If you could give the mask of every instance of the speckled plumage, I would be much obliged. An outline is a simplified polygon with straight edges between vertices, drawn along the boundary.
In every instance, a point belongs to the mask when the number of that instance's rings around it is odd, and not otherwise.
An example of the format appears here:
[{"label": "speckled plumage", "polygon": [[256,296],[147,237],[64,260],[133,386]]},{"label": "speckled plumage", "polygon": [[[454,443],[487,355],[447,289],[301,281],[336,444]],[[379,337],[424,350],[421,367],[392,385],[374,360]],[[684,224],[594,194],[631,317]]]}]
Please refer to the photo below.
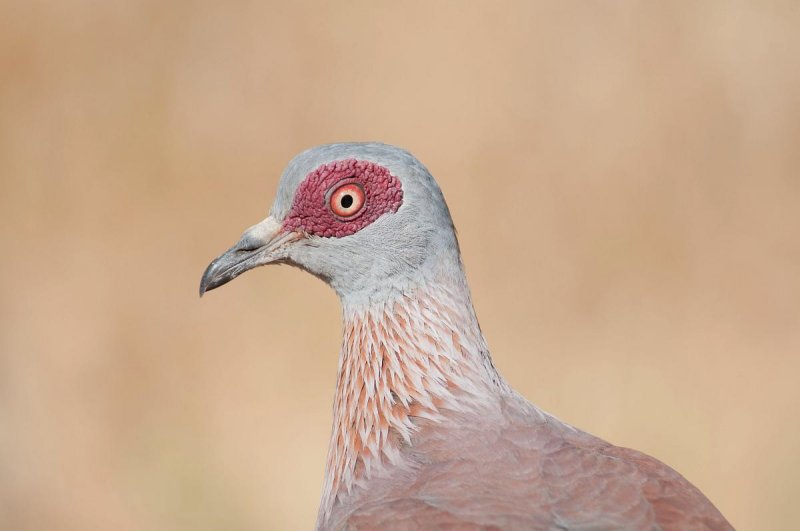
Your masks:
[{"label": "speckled plumage", "polygon": [[[248,230],[237,245],[210,264],[201,284],[201,293],[225,283],[242,272],[265,263],[281,262],[296,265],[322,278],[334,288],[342,300],[344,328],[333,412],[333,427],[317,527],[321,529],[519,529],[576,530],[627,529],[732,529],[729,524],[704,495],[671,468],[639,452],[614,446],[566,424],[535,407],[511,389],[495,370],[472,306],[452,222],[440,189],[423,165],[405,151],[388,145],[369,143],[320,146],[298,155],[285,171],[269,218]],[[385,169],[402,187],[402,205],[386,209],[353,232],[325,226],[319,235],[285,221],[290,214],[303,218],[305,207],[326,219],[322,190],[306,198],[303,182],[340,161]],[[367,202],[383,200],[367,192]],[[342,179],[359,179],[343,172]]]}]

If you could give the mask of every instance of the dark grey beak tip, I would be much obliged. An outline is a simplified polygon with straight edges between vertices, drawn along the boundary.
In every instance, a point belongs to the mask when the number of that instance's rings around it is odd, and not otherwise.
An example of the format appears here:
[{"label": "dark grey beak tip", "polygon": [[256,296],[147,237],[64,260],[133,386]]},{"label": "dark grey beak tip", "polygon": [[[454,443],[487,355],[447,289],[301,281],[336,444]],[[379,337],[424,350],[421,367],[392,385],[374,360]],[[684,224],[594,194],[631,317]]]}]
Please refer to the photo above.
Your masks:
[{"label": "dark grey beak tip", "polygon": [[199,290],[199,296],[201,299],[205,292],[209,290],[209,277],[208,272],[211,266],[209,266],[204,273],[201,279]]},{"label": "dark grey beak tip", "polygon": [[219,257],[209,264],[202,277],[199,288],[199,296],[202,297],[205,293],[218,287],[227,282],[231,278],[228,278],[224,275],[219,275],[217,266],[219,262]]}]

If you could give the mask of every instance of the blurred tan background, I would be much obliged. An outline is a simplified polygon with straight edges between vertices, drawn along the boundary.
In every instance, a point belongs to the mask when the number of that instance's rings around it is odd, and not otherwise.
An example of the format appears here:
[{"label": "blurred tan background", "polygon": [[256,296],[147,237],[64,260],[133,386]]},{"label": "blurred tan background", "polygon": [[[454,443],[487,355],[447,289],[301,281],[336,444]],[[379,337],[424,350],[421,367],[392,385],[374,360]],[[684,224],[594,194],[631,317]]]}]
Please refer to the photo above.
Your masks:
[{"label": "blurred tan background", "polygon": [[206,263],[267,213],[282,167],[300,149],[331,141],[376,139],[401,145],[415,153],[441,182],[456,222],[479,315],[498,367],[519,390],[543,408],[615,443],[644,450],[674,466],[702,489],[739,529],[796,529],[800,520],[800,58],[800,8],[796,2],[496,2],[322,3],[2,0],[0,12],[0,530],[222,530],[311,529],[321,488],[340,335],[338,300],[318,279],[289,268],[260,269],[199,300],[196,289]]}]

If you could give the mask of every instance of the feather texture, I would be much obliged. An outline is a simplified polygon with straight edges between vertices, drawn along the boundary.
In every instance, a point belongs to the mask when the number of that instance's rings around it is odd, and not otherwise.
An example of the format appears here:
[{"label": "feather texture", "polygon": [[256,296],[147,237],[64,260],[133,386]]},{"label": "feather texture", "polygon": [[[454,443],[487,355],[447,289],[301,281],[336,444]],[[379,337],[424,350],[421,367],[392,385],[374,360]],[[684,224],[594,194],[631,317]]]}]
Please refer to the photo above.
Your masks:
[{"label": "feather texture", "polygon": [[569,530],[629,529],[732,529],[716,508],[682,476],[659,461],[633,450],[619,448],[564,423],[534,407],[506,385],[493,366],[464,284],[451,285],[441,278],[411,293],[362,308],[345,308],[344,337],[334,409],[334,425],[318,526],[322,529],[559,529]]}]

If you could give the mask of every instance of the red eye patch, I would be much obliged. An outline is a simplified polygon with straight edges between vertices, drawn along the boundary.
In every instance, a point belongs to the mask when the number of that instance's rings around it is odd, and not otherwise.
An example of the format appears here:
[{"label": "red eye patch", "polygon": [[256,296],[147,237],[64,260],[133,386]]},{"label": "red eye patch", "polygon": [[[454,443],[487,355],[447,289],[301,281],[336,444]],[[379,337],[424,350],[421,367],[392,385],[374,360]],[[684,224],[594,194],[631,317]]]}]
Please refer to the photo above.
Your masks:
[{"label": "red eye patch", "polygon": [[291,209],[283,223],[282,230],[301,230],[306,233],[324,237],[340,237],[352,235],[373,222],[384,214],[397,211],[402,203],[403,193],[400,181],[385,168],[372,162],[350,159],[328,163],[309,173],[297,189]]}]

